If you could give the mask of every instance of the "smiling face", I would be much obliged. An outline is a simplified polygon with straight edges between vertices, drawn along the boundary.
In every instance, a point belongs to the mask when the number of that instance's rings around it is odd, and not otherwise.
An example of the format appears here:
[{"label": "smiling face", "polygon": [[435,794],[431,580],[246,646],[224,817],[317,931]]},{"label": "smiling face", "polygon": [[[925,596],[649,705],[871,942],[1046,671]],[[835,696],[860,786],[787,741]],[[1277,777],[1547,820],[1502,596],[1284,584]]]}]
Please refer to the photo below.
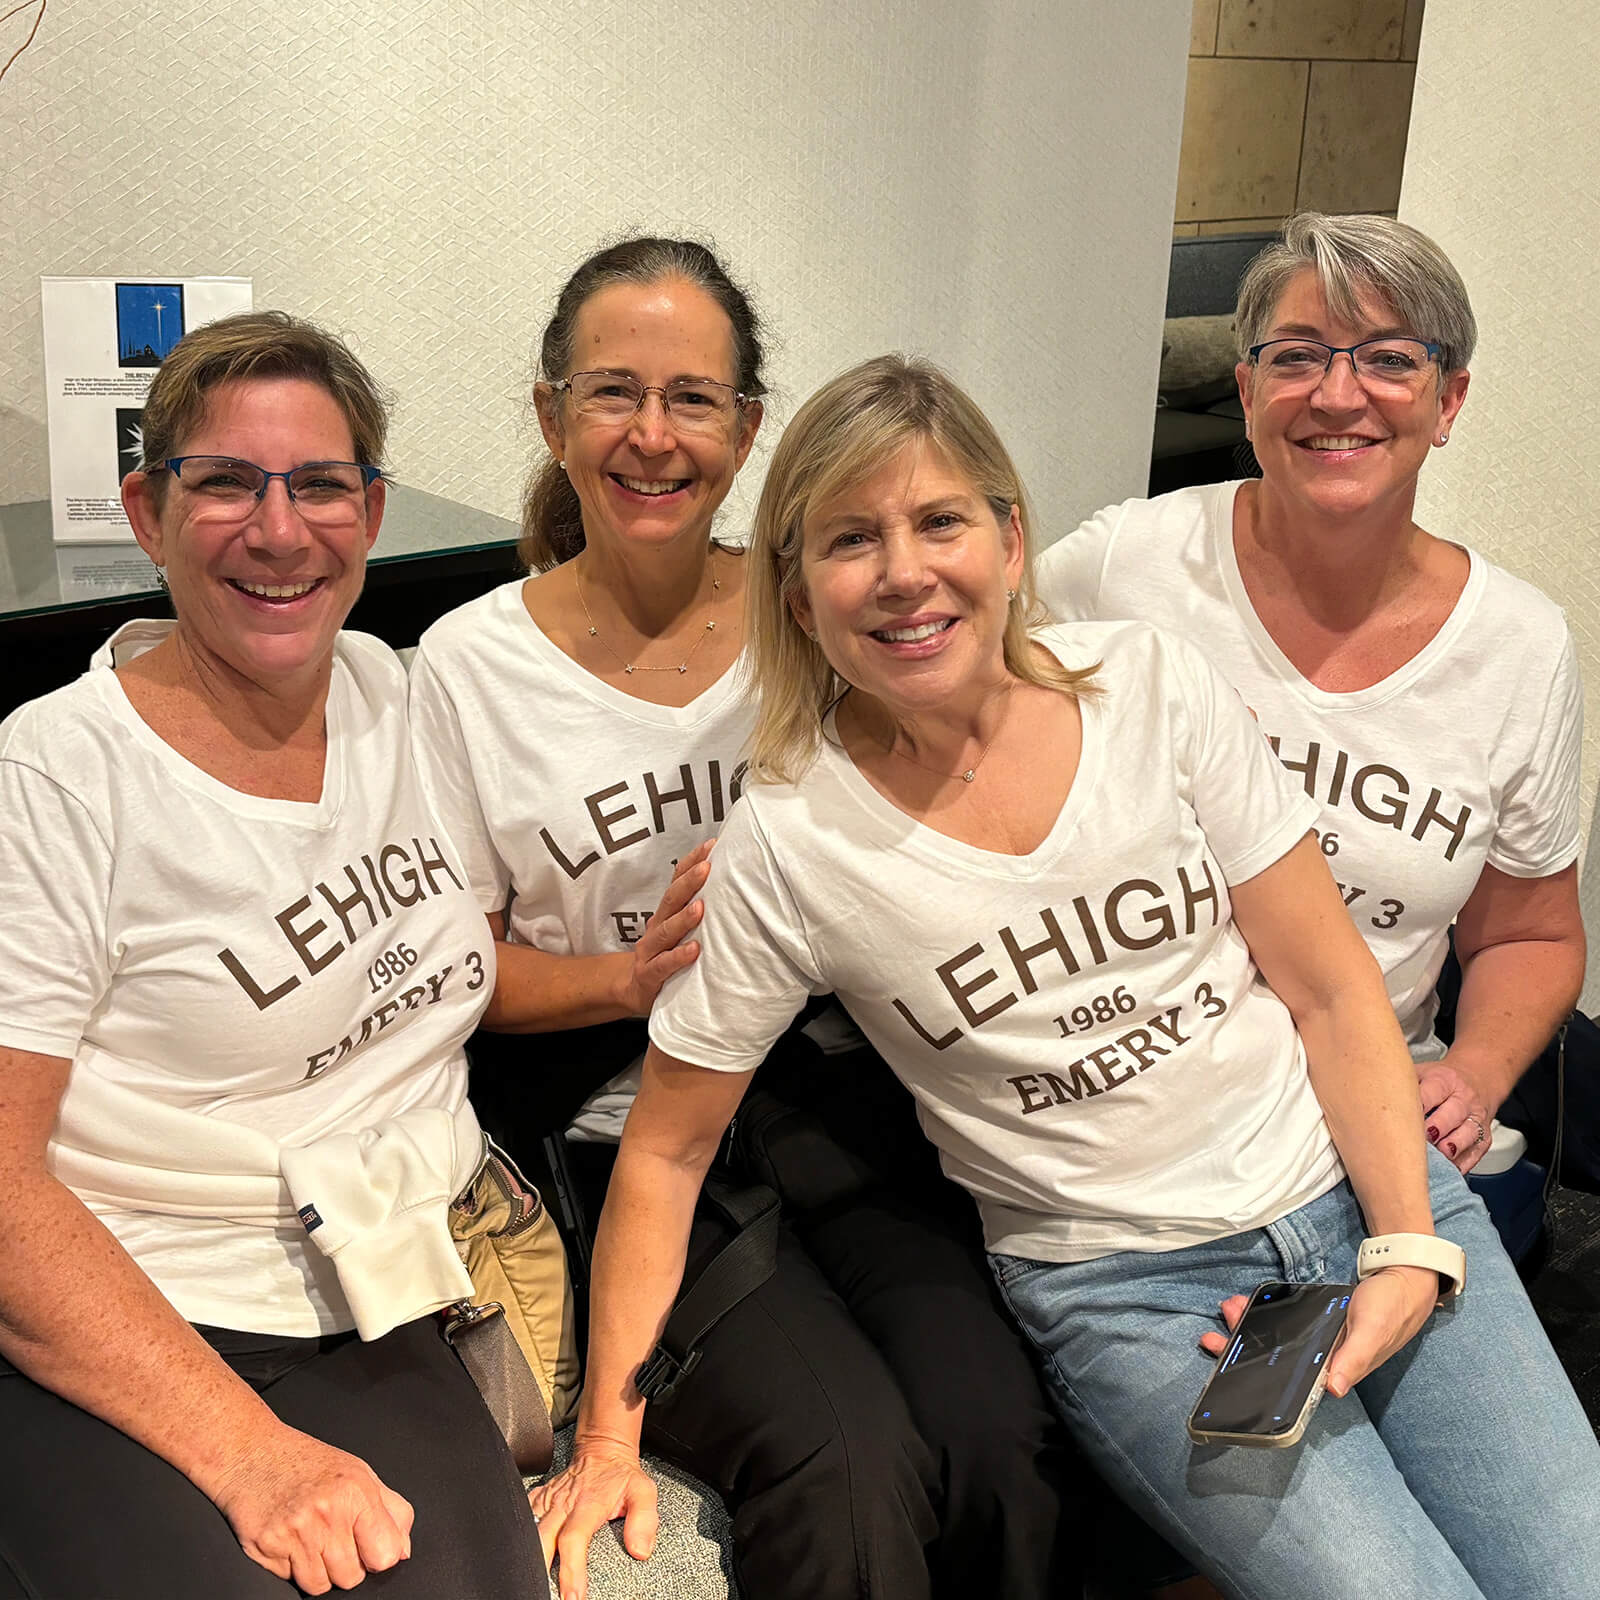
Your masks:
[{"label": "smiling face", "polygon": [[[250,503],[247,515],[219,515],[218,506],[166,475],[133,474],[123,481],[123,501],[140,544],[166,575],[181,635],[197,656],[263,687],[284,686],[326,669],[337,633],[361,590],[367,552],[378,533],[386,493],[381,480],[370,486],[346,519],[308,524],[290,500],[283,479],[270,480],[262,500]],[[294,378],[233,380],[210,391],[205,418],[181,444],[175,454],[236,457],[275,472],[318,461],[352,461],[355,451],[348,420],[330,393],[315,382]]]},{"label": "smiling face", "polygon": [[1005,677],[1004,635],[1010,607],[1006,591],[1020,582],[1024,545],[1018,508],[1003,518],[935,445],[922,440],[909,443],[871,477],[814,507],[806,517],[801,552],[801,590],[792,603],[796,619],[816,640],[839,676],[900,716],[917,715],[991,689]]},{"label": "smiling face", "polygon": [[[1469,377],[1464,370],[1440,378],[1432,372],[1419,392],[1410,394],[1391,389],[1368,391],[1357,379],[1348,356],[1337,355],[1316,387],[1278,391],[1245,361],[1236,370],[1253,446],[1269,490],[1322,515],[1353,514],[1387,508],[1409,520],[1418,474],[1430,448],[1447,433],[1465,397]],[[1309,267],[1288,282],[1263,339],[1304,336],[1338,348],[1390,333],[1426,339],[1428,331],[1396,326],[1392,310],[1375,296],[1363,298],[1358,321],[1346,324],[1331,314],[1313,269]]]},{"label": "smiling face", "polygon": [[[708,541],[712,519],[747,456],[762,417],[760,402],[747,402],[727,428],[710,432],[683,430],[653,391],[630,419],[611,421],[578,414],[568,396],[540,391],[538,407],[541,427],[550,449],[565,462],[565,470],[582,506],[585,543],[625,551],[632,543],[659,546],[681,540]],[[664,387],[677,379],[698,377],[737,387],[732,331],[726,314],[702,288],[678,278],[646,285],[614,284],[593,294],[578,312],[573,343],[573,371],[607,371],[631,375],[644,385]]]}]

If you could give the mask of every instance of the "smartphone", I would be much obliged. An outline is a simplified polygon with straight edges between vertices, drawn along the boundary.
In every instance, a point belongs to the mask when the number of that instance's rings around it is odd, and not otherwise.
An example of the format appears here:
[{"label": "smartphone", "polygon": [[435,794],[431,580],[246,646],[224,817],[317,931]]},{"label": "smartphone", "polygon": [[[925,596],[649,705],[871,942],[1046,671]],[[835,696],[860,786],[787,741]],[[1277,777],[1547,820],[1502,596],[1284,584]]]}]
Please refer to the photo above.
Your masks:
[{"label": "smartphone", "polygon": [[1188,1419],[1187,1432],[1195,1442],[1284,1447],[1298,1443],[1324,1389],[1327,1363],[1341,1336],[1354,1286],[1349,1284],[1266,1282],[1257,1287]]}]

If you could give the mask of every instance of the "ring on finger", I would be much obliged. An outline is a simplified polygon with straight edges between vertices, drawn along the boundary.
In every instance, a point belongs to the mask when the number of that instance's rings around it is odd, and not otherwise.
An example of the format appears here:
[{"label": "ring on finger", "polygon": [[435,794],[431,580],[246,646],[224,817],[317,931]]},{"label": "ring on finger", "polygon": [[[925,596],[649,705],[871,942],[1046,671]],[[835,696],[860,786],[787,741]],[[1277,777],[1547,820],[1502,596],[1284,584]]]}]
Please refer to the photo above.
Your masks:
[{"label": "ring on finger", "polygon": [[1469,1148],[1475,1148],[1487,1140],[1487,1131],[1483,1123],[1475,1116],[1468,1113],[1467,1118],[1474,1126],[1476,1130],[1476,1136]]}]

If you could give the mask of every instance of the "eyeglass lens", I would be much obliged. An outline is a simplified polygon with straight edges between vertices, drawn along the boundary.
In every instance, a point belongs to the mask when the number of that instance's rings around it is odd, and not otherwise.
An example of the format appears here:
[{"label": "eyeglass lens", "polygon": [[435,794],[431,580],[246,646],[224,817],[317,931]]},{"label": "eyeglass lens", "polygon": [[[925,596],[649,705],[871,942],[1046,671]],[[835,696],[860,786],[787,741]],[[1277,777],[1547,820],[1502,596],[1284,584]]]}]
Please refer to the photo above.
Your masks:
[{"label": "eyeglass lens", "polygon": [[1348,354],[1361,381],[1380,386],[1415,388],[1425,378],[1433,361],[1427,342],[1401,337],[1387,337],[1362,342],[1347,351],[1309,340],[1274,340],[1260,346],[1257,356],[1258,370],[1270,381],[1285,385],[1318,382],[1333,362]]},{"label": "eyeglass lens", "polygon": [[732,420],[738,399],[733,388],[711,380],[677,379],[663,387],[645,385],[631,375],[597,372],[575,373],[567,382],[575,407],[585,414],[607,420],[625,420],[641,407],[647,393],[660,393],[664,405],[676,424],[688,428],[718,428]]},{"label": "eyeglass lens", "polygon": [[[260,500],[272,475],[253,463],[234,458],[197,456],[184,458],[177,472],[184,488],[215,512],[243,516]],[[363,507],[366,477],[359,464],[339,462],[314,462],[292,469],[287,475],[289,494],[300,514],[309,521],[339,521],[353,516]]]}]

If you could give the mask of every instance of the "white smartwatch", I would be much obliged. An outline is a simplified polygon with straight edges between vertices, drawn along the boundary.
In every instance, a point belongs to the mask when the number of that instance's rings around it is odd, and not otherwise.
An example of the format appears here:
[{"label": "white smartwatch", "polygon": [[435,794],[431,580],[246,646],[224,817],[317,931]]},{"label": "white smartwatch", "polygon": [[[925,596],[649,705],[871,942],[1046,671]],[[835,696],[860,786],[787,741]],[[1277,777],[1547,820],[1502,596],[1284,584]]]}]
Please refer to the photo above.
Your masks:
[{"label": "white smartwatch", "polygon": [[1466,1260],[1463,1248],[1452,1242],[1434,1235],[1411,1233],[1393,1233],[1365,1238],[1357,1255],[1357,1279],[1362,1280],[1386,1267],[1403,1266],[1430,1270],[1449,1280],[1451,1286],[1439,1296],[1440,1306],[1457,1298],[1464,1292],[1466,1281]]}]

